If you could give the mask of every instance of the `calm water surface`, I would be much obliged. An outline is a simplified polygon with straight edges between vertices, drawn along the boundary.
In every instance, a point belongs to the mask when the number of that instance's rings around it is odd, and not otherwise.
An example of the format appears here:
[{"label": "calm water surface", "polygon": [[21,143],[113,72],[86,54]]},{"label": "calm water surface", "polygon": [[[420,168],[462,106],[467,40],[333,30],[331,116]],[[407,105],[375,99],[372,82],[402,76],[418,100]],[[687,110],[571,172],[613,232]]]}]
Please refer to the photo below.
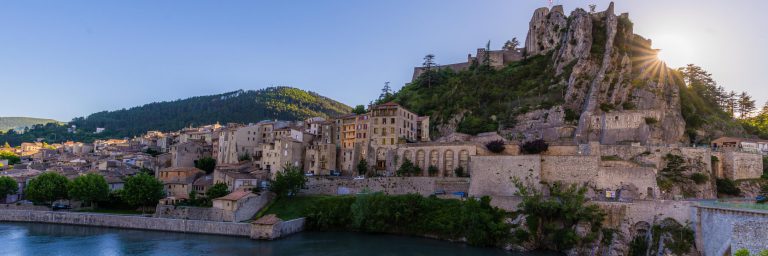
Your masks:
[{"label": "calm water surface", "polygon": [[543,253],[515,254],[496,249],[471,247],[461,244],[421,238],[353,233],[338,233],[304,232],[285,239],[269,242],[251,240],[247,238],[133,230],[61,225],[22,223],[7,223],[0,223],[0,255],[438,255],[442,256],[453,255],[548,255]]}]

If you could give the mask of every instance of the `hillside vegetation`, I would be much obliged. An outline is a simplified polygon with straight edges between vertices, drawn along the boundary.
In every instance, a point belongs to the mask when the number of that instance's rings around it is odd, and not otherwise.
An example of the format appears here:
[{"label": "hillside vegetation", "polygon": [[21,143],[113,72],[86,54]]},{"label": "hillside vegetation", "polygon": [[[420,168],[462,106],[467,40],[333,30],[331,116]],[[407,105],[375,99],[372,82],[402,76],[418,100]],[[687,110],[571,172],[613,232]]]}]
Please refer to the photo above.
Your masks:
[{"label": "hillside vegetation", "polygon": [[[37,125],[22,135],[12,130],[0,136],[0,142],[8,142],[14,146],[26,141],[31,141],[37,138],[43,138],[50,142],[56,142],[68,140],[87,141],[102,138],[115,138],[136,136],[151,130],[174,131],[187,127],[217,123],[225,124],[230,122],[243,123],[253,123],[264,120],[302,120],[313,116],[330,117],[345,114],[351,112],[351,107],[313,92],[289,87],[272,87],[264,89],[245,91],[241,90],[217,95],[202,96],[167,102],[158,102],[122,110],[97,112],[86,117],[75,118],[68,125],[77,125],[77,134],[67,133],[66,126],[57,124]],[[103,133],[93,134],[96,128],[106,128]]]},{"label": "hillside vegetation", "polygon": [[37,124],[58,123],[58,121],[52,119],[48,119],[27,117],[0,117],[0,131],[7,131],[11,129],[18,130],[22,130],[26,127],[30,127]]}]

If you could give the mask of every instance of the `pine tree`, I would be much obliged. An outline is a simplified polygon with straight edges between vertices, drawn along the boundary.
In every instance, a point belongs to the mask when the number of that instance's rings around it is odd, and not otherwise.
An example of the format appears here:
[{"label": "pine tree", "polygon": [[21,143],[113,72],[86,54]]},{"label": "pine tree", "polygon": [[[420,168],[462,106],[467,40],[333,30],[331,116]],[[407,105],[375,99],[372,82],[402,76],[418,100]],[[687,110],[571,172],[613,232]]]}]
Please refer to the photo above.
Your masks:
[{"label": "pine tree", "polygon": [[725,111],[730,114],[730,116],[734,117],[736,112],[737,112],[737,95],[734,91],[730,91],[725,97],[726,107]]},{"label": "pine tree", "polygon": [[517,38],[515,37],[511,40],[506,41],[503,47],[504,50],[516,50],[519,45],[520,44]]},{"label": "pine tree", "polygon": [[434,71],[431,69],[436,65],[434,61],[435,55],[433,54],[427,54],[424,58],[423,67],[424,71],[423,75],[425,76],[427,83],[427,87],[430,88],[432,83],[433,75]]},{"label": "pine tree", "polygon": [[750,95],[749,96],[746,92],[742,92],[738,97],[737,103],[739,112],[740,112],[740,118],[744,119],[750,116],[751,114],[756,108],[755,100],[752,99]]},{"label": "pine tree", "polygon": [[382,91],[378,99],[378,102],[381,103],[386,103],[383,101],[388,101],[393,94],[390,85],[389,87],[390,82],[387,81],[382,89]]}]

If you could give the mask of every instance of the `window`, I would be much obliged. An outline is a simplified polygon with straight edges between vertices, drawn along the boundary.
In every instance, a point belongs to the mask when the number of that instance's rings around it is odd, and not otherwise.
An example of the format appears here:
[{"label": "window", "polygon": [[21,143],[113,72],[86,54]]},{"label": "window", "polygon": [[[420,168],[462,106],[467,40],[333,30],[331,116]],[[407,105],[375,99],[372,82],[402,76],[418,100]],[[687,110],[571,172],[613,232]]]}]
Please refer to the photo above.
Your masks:
[{"label": "window", "polygon": [[382,145],[386,145],[386,140],[384,137],[382,140]]},{"label": "window", "polygon": [[395,118],[391,118],[390,121],[391,119],[391,124],[395,124]]},{"label": "window", "polygon": [[386,118],[382,118],[382,124],[387,124],[387,119]]},{"label": "window", "polygon": [[395,145],[395,139],[394,138],[390,138],[390,143],[391,145]]}]

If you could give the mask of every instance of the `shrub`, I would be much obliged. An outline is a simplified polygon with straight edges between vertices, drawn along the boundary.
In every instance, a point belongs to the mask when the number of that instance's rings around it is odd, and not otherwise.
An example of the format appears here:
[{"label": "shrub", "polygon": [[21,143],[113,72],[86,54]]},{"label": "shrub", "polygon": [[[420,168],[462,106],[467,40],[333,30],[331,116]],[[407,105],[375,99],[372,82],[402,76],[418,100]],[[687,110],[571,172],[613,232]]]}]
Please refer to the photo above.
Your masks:
[{"label": "shrub", "polygon": [[498,153],[496,154],[503,152],[505,149],[505,144],[503,140],[494,140],[496,141],[491,141],[489,142],[485,145],[488,150],[494,153]]},{"label": "shrub", "polygon": [[750,251],[746,249],[743,248],[738,250],[734,253],[734,256],[750,256]]},{"label": "shrub", "polygon": [[632,110],[636,108],[636,106],[631,102],[625,102],[622,104],[622,108],[625,110]]},{"label": "shrub", "polygon": [[358,163],[356,167],[357,171],[358,171],[358,175],[365,175],[368,171],[370,168],[366,160],[363,157]]},{"label": "shrub", "polygon": [[600,105],[600,109],[604,112],[610,112],[615,109],[614,105],[609,103],[603,103]]},{"label": "shrub", "polygon": [[521,147],[521,148],[525,154],[539,154],[548,150],[548,145],[544,140],[540,139],[532,141],[531,141],[524,143]]},{"label": "shrub", "polygon": [[741,190],[737,187],[736,183],[732,180],[726,178],[724,179],[717,179],[716,182],[717,190],[719,194],[737,196],[741,194]]},{"label": "shrub", "polygon": [[460,166],[458,167],[454,170],[454,172],[457,178],[458,177],[465,177],[465,175],[464,168]]},{"label": "shrub", "polygon": [[565,109],[565,113],[564,118],[566,122],[578,122],[580,117],[581,116],[571,109]]},{"label": "shrub", "polygon": [[428,168],[428,174],[431,176],[436,176],[439,171],[439,170],[436,166],[432,165],[431,164]]},{"label": "shrub", "polygon": [[194,163],[195,167],[201,170],[205,171],[206,174],[210,174],[215,170],[216,164],[216,160],[210,157],[205,157],[194,161]]},{"label": "shrub", "polygon": [[297,166],[289,165],[284,167],[283,171],[277,173],[275,180],[272,183],[271,190],[276,193],[279,197],[286,196],[292,196],[297,194],[305,185],[307,181],[306,177],[301,170]]},{"label": "shrub", "polygon": [[701,185],[702,184],[706,183],[709,179],[708,175],[701,173],[693,173],[690,178],[697,184]]},{"label": "shrub", "polygon": [[648,125],[652,125],[658,123],[658,120],[656,118],[652,117],[646,117],[645,119],[645,123]]},{"label": "shrub", "polygon": [[601,160],[604,161],[619,161],[623,160],[623,159],[616,155],[611,155],[607,156],[601,156]]},{"label": "shrub", "polygon": [[398,167],[397,174],[399,176],[414,176],[421,175],[423,170],[419,167],[413,164],[410,160],[406,158],[399,168]]}]

